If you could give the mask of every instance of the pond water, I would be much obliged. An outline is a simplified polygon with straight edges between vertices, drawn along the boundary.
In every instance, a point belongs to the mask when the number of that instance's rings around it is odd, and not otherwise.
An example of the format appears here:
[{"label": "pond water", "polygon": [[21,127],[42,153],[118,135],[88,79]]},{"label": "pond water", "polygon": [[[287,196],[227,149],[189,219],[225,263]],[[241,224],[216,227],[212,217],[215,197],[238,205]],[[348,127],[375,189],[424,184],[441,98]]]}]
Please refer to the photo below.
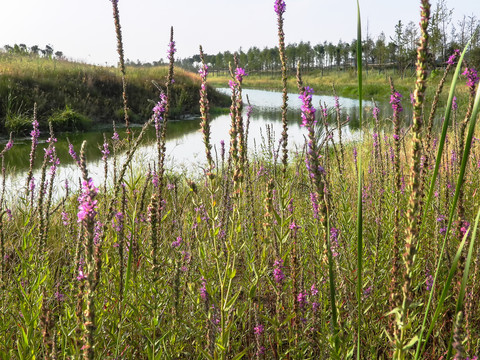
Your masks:
[{"label": "pond water", "polygon": [[[72,187],[78,186],[79,169],[68,154],[68,142],[72,143],[78,153],[83,140],[87,141],[86,157],[88,170],[96,185],[103,183],[104,173],[104,165],[102,160],[101,147],[104,141],[104,133],[108,140],[112,137],[112,129],[107,127],[104,131],[64,134],[59,134],[56,148],[61,164],[57,171],[57,196],[61,196],[64,190],[62,185],[67,178]],[[168,121],[166,151],[168,168],[182,172],[199,173],[206,162],[203,142],[200,130],[200,119],[192,120]],[[281,112],[282,96],[280,92],[243,89],[245,103],[247,95],[253,108],[251,117],[248,141],[249,151],[259,153],[267,138],[267,126],[273,135],[274,142],[277,146],[282,132]],[[31,142],[29,138],[15,140],[15,145],[6,155],[7,176],[6,187],[10,197],[25,188],[26,175],[28,171]],[[302,149],[305,141],[306,129],[300,126],[301,122],[300,113],[301,102],[297,94],[289,94],[289,110],[288,114],[289,126],[289,150],[294,151]],[[137,150],[134,165],[139,171],[146,172],[149,164],[154,164],[157,155],[154,130],[153,126],[147,133],[141,145]],[[230,118],[228,114],[212,116],[211,125],[211,143],[220,158],[220,144],[223,139],[228,152],[229,140]],[[348,114],[353,124],[358,117],[358,101],[340,97],[340,104],[344,119]],[[34,174],[36,181],[40,180],[40,168],[46,144],[44,140],[38,145],[36,167]],[[332,96],[313,96],[313,104],[324,103],[333,115],[335,100]],[[343,137],[347,140],[353,140],[359,134],[348,126],[343,128]],[[364,105],[364,110],[367,114],[373,103],[366,101]],[[121,164],[125,155],[119,154],[117,163]],[[224,93],[229,94],[229,89],[218,89]],[[135,133],[139,133],[141,128],[135,128]],[[124,131],[119,130],[121,138]]]}]

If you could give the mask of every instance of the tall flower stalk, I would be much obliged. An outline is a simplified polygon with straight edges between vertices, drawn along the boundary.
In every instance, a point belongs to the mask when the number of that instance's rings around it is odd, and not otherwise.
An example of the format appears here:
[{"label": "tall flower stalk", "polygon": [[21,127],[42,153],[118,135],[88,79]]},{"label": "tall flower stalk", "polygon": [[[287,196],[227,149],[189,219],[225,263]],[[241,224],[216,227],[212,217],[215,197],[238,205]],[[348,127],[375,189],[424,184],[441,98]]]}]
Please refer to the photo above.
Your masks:
[{"label": "tall flower stalk", "polygon": [[412,159],[411,182],[409,186],[411,188],[411,192],[407,214],[407,225],[405,245],[405,251],[403,258],[405,265],[405,273],[403,289],[403,300],[401,306],[399,323],[400,339],[394,355],[394,359],[404,359],[408,325],[408,313],[411,300],[411,286],[414,256],[416,252],[419,234],[419,226],[418,217],[420,208],[421,196],[420,190],[421,174],[422,128],[423,122],[423,112],[422,110],[425,96],[427,72],[428,41],[429,37],[427,31],[430,15],[430,4],[428,0],[421,0],[421,17],[420,26],[421,30],[420,43],[417,50],[416,75],[417,73],[414,94],[412,137]]},{"label": "tall flower stalk", "polygon": [[307,153],[306,164],[309,176],[314,186],[319,207],[320,222],[322,227],[328,260],[329,272],[330,303],[332,314],[331,312],[332,335],[335,353],[339,352],[339,331],[337,319],[337,314],[335,288],[335,282],[333,268],[333,258],[331,248],[328,202],[327,200],[325,174],[325,170],[319,163],[320,154],[317,143],[315,131],[316,118],[315,117],[316,110],[312,104],[313,89],[309,87],[304,87],[300,72],[300,64],[297,65],[297,83],[302,103],[301,109],[302,113],[302,126],[307,128],[308,134]]},{"label": "tall flower stalk", "polygon": [[288,132],[287,109],[288,105],[287,84],[287,62],[285,52],[285,36],[283,28],[284,21],[283,16],[286,10],[286,5],[284,0],[275,0],[274,9],[277,15],[277,21],[279,45],[279,53],[281,65],[282,77],[282,123],[283,127],[282,136],[282,143],[283,157],[282,155],[283,172],[285,175],[288,162]]},{"label": "tall flower stalk", "polygon": [[210,142],[210,123],[209,106],[209,102],[207,96],[207,84],[206,82],[208,74],[208,66],[205,62],[203,50],[200,45],[200,56],[202,63],[199,73],[201,78],[200,101],[200,111],[202,120],[200,125],[202,130],[203,138],[208,166],[207,175],[212,175],[212,171],[214,168],[214,163],[212,157],[211,150],[212,146]]},{"label": "tall flower stalk", "polygon": [[113,8],[113,14],[116,34],[117,40],[117,52],[119,56],[119,65],[122,76],[122,94],[124,110],[124,118],[127,134],[128,135],[130,134],[129,123],[128,108],[127,89],[126,72],[124,58],[124,53],[122,37],[118,5],[118,0],[111,0]]},{"label": "tall flower stalk", "polygon": [[86,168],[85,149],[86,142],[84,141],[82,145],[80,156],[80,165],[82,173],[82,191],[78,201],[79,203],[77,216],[83,230],[83,244],[85,251],[85,267],[81,272],[77,278],[78,281],[85,281],[85,290],[83,294],[83,302],[85,306],[84,315],[83,334],[83,352],[85,360],[93,360],[95,356],[94,345],[95,319],[95,290],[98,280],[95,275],[100,270],[96,268],[94,247],[98,247],[94,243],[94,233],[95,221],[98,207],[96,197],[99,189],[94,186],[93,181],[89,176]]}]

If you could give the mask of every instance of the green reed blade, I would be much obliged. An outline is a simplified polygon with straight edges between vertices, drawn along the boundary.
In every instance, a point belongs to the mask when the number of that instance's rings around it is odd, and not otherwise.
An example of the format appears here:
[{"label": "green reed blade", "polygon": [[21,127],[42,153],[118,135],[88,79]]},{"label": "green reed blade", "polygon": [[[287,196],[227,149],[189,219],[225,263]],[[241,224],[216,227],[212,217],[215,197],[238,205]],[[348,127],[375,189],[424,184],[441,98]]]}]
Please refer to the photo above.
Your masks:
[{"label": "green reed blade", "polygon": [[[466,261],[465,267],[458,298],[457,301],[455,315],[464,308],[464,304],[465,291],[468,280],[469,271],[471,263],[476,236],[478,224],[480,217],[480,206],[475,220],[473,231]],[[452,333],[450,338],[448,350],[447,359],[450,359],[452,351],[453,331],[452,328]]]},{"label": "green reed blade", "polygon": [[[464,152],[462,158],[460,172],[456,184],[455,194],[454,197],[450,212],[448,224],[438,261],[432,287],[434,289],[439,271],[442,264],[443,257],[449,232],[451,228],[456,207],[460,191],[460,188],[463,184],[466,166],[470,153],[471,145],[475,128],[479,104],[480,102],[480,86],[477,90],[473,111],[470,120],[469,128],[465,144]],[[433,319],[428,333],[426,337],[421,352],[420,347],[422,342],[422,338],[433,296],[434,291],[432,290],[430,294],[425,312],[415,356],[415,359],[419,359],[425,348],[428,338],[435,323],[436,318]],[[454,77],[455,82],[459,74],[459,70],[466,50],[465,48],[459,61]],[[436,168],[442,153],[440,151],[440,146],[439,149],[439,154],[437,155]],[[454,98],[449,96],[449,101],[447,109],[451,108],[451,100]],[[442,130],[442,141],[444,141],[443,132]],[[451,89],[450,94],[452,96],[453,90]],[[444,127],[447,121],[447,117],[445,120]],[[452,81],[452,87],[454,87],[454,83]],[[432,179],[432,185],[433,183],[435,179]],[[466,45],[468,47],[470,43]]]},{"label": "green reed blade", "polygon": [[422,233],[425,222],[427,212],[432,199],[436,180],[439,170],[441,162],[447,132],[449,124],[455,88],[461,69],[464,57],[467,50],[470,44],[471,40],[470,40],[465,47],[458,61],[457,65],[452,81],[447,102],[447,106],[445,112],[444,120],[436,158],[435,166],[432,178],[430,184],[427,200],[424,207],[424,212],[422,217],[420,233]]},{"label": "green reed blade", "polygon": [[[358,305],[357,334],[357,359],[360,359],[361,349],[361,340],[362,306],[362,290],[363,286],[362,282],[363,252],[363,232],[362,199],[362,184],[363,180],[362,161],[362,156],[361,151],[359,151],[358,158],[358,177],[357,212],[357,301]],[[357,64],[358,86],[359,114],[360,131],[362,135],[362,117],[363,113],[362,102],[362,68],[361,21],[359,0],[357,0]]]}]

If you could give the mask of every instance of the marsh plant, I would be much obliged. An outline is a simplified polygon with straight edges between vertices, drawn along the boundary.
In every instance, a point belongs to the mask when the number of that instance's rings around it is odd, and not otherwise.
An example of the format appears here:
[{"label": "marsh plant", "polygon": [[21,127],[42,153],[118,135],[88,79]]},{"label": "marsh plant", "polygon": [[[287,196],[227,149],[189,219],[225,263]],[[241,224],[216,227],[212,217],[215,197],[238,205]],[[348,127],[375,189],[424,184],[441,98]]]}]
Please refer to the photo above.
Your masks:
[{"label": "marsh plant", "polygon": [[[428,51],[429,1],[422,0],[416,83],[411,105],[396,89],[391,79],[391,112],[382,114],[376,106],[360,113],[360,142],[342,141],[341,129],[348,121],[338,100],[332,109],[313,102],[314,89],[303,81],[299,66],[297,81],[306,142],[303,151],[287,153],[288,141],[286,71],[282,71],[283,131],[279,145],[268,131],[265,150],[253,156],[246,150],[250,108],[245,106],[241,88],[248,82],[245,64],[231,63],[231,131],[219,145],[211,143],[209,95],[207,88],[208,65],[200,48],[200,112],[205,155],[204,173],[188,176],[165,166],[165,143],[171,97],[176,87],[174,67],[175,41],[172,27],[168,44],[169,69],[150,118],[136,135],[130,128],[123,140],[114,128],[113,138],[105,137],[101,149],[105,166],[103,181],[90,178],[85,148],[68,150],[82,177],[60,185],[55,175],[59,165],[53,124],[44,154],[37,154],[40,132],[35,110],[32,118],[30,165],[22,192],[10,197],[4,182],[9,170],[3,164],[4,154],[15,146],[13,137],[0,151],[2,165],[0,197],[1,270],[0,275],[0,359],[66,358],[103,359],[194,359],[476,359],[480,351],[479,273],[480,248],[476,239],[479,218],[480,148],[476,123],[480,98],[476,71],[465,62],[466,49],[454,53],[445,66],[446,74],[454,70],[448,96],[443,93],[444,79],[431,100],[426,94],[429,74]],[[148,126],[156,127],[157,159],[140,170],[133,159]],[[287,9],[284,0],[272,3],[277,20],[281,64],[285,67],[283,16]],[[358,9],[357,61],[359,104],[362,109],[362,59],[360,13]],[[113,5],[122,76],[125,80],[118,0]],[[455,96],[463,86],[469,99],[465,108],[456,105]],[[413,127],[408,128],[403,109],[413,107]],[[32,169],[37,161],[43,161],[40,178],[35,180]],[[51,196],[60,186],[67,189],[62,199]],[[431,125],[435,119],[443,124],[438,133]],[[440,113],[439,101],[446,103],[444,113]],[[124,84],[123,104],[128,108]],[[69,187],[79,181],[78,191]],[[127,111],[124,126],[129,127]]]}]

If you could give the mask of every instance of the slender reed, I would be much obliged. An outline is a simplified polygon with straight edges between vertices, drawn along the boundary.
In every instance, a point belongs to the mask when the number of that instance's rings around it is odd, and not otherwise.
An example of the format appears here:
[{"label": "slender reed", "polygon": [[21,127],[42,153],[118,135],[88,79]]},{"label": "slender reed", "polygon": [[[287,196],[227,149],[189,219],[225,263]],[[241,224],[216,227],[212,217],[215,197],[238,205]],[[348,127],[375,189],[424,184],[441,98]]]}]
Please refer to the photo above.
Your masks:
[{"label": "slender reed", "polygon": [[[26,196],[28,197],[29,193],[33,191],[31,184],[32,184],[33,174],[33,169],[35,161],[36,155],[36,149],[38,145],[38,139],[40,135],[39,124],[37,118],[37,106],[35,102],[34,106],[33,119],[32,123],[33,129],[30,134],[31,136],[31,146],[29,167],[29,171],[27,175],[26,186]],[[33,207],[33,200],[31,205]]]},{"label": "slender reed", "polygon": [[282,123],[283,127],[282,136],[282,141],[283,157],[282,155],[283,173],[285,177],[288,161],[288,129],[287,110],[288,106],[287,83],[287,61],[285,51],[285,36],[283,28],[284,21],[283,16],[286,10],[286,5],[284,0],[275,0],[274,9],[277,15],[277,21],[279,45],[279,53],[281,65],[282,77]]},{"label": "slender reed", "polygon": [[209,106],[209,102],[207,96],[207,86],[206,82],[208,73],[208,66],[205,62],[202,46],[200,46],[200,58],[202,62],[202,65],[199,71],[200,76],[202,82],[200,92],[200,111],[202,120],[200,125],[202,130],[203,138],[208,166],[207,176],[213,175],[213,170],[215,166],[212,157],[211,150],[212,146],[210,142],[210,123]]},{"label": "slender reed", "polygon": [[[362,154],[360,150],[356,164],[358,169],[357,178],[358,187],[357,188],[357,261],[357,287],[356,291],[358,312],[357,313],[357,359],[361,359],[361,330],[363,310],[362,304],[363,286],[363,203],[362,199],[363,193],[363,167]],[[359,0],[357,0],[357,76],[358,80],[359,120],[360,131],[362,131],[363,106],[362,108],[363,95],[362,92],[363,88],[362,75],[363,70],[362,57],[362,48],[361,21]],[[363,131],[360,135],[363,136]]]},{"label": "slender reed", "polygon": [[420,25],[421,31],[420,42],[417,52],[417,78],[415,83],[413,116],[412,159],[411,181],[409,185],[411,192],[407,214],[407,224],[405,244],[405,252],[403,256],[405,267],[405,273],[403,289],[403,301],[401,305],[400,321],[399,322],[400,337],[398,345],[395,352],[394,358],[402,360],[405,356],[405,348],[407,336],[408,318],[408,313],[411,300],[411,285],[413,270],[413,263],[418,243],[419,231],[418,215],[420,206],[421,196],[420,192],[421,170],[420,166],[421,162],[422,140],[423,105],[426,87],[428,50],[427,49],[429,36],[427,30],[430,17],[430,4],[428,0],[421,0],[421,18]]},{"label": "slender reed", "polygon": [[114,22],[117,40],[117,52],[119,56],[119,65],[122,76],[122,92],[124,117],[127,134],[128,137],[130,134],[129,121],[128,108],[127,89],[126,72],[124,58],[124,52],[123,45],[121,28],[119,14],[118,4],[118,0],[111,0],[113,8],[113,12]]}]

